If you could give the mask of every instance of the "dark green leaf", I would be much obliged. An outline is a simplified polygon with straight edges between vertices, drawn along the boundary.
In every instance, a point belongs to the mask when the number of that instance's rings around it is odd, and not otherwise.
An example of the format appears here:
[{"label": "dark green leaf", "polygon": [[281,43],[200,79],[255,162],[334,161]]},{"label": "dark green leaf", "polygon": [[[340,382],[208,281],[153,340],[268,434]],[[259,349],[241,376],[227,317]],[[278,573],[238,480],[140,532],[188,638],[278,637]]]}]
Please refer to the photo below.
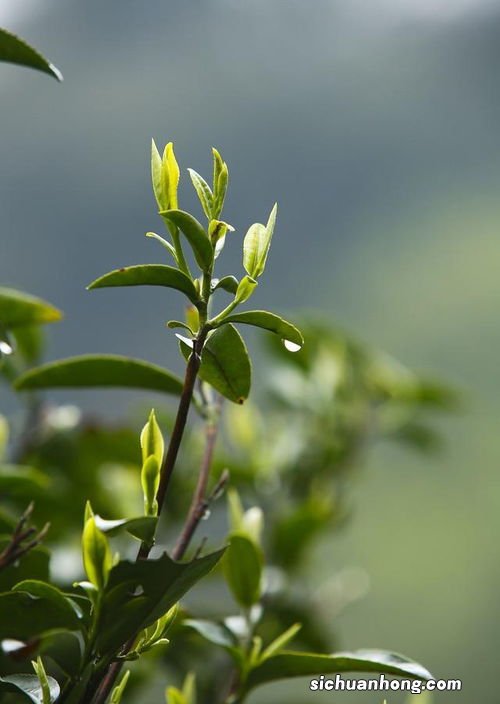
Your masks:
[{"label": "dark green leaf", "polygon": [[[242,404],[249,395],[251,383],[251,364],[245,344],[236,329],[231,325],[223,325],[211,334],[206,343],[202,353],[202,360],[199,374],[201,379],[211,385],[225,397],[235,403]],[[191,350],[187,344],[181,340],[181,350],[186,359],[190,356]]]},{"label": "dark green leaf", "polygon": [[249,608],[259,600],[263,563],[263,558],[259,547],[246,535],[242,533],[233,533],[230,538],[230,543],[225,555],[223,564],[226,580],[236,601],[245,608]]},{"label": "dark green leaf", "polygon": [[412,678],[422,680],[432,679],[432,675],[422,666],[402,656],[385,651],[367,650],[361,650],[352,652],[342,652],[330,655],[322,655],[298,652],[282,652],[264,661],[250,672],[245,687],[246,691],[268,682],[276,680],[294,677],[351,672],[371,672]]},{"label": "dark green leaf", "polygon": [[213,247],[209,240],[206,232],[200,223],[190,214],[180,210],[168,210],[160,213],[166,220],[180,229],[185,236],[192,248],[197,263],[203,271],[208,271],[211,267],[214,255]]},{"label": "dark green leaf", "polygon": [[[42,687],[37,676],[28,674],[13,674],[4,677],[0,677],[0,685],[1,689],[13,691],[21,691],[29,700],[35,704],[43,704],[44,700]],[[60,692],[60,687],[56,680],[51,677],[47,677],[50,691],[50,700],[51,704],[55,702],[59,696]]]},{"label": "dark green leaf", "polygon": [[30,497],[33,493],[38,494],[49,485],[49,478],[38,469],[25,466],[16,465],[0,464],[0,494],[7,496],[26,496]]},{"label": "dark green leaf", "polygon": [[235,294],[238,288],[238,280],[233,275],[229,275],[224,277],[217,281],[213,287],[213,291],[220,289],[222,289],[230,293]]},{"label": "dark green leaf", "polygon": [[0,639],[9,638],[24,640],[30,639],[45,632],[59,629],[66,630],[77,630],[80,626],[79,620],[75,611],[67,606],[63,606],[54,599],[43,596],[38,597],[22,591],[12,591],[8,593],[0,594]]},{"label": "dark green leaf", "polygon": [[29,371],[18,378],[15,383],[15,387],[19,390],[28,390],[46,388],[107,387],[124,387],[145,389],[177,395],[182,392],[182,381],[171,373],[163,368],[146,361],[115,355],[83,355],[50,363]]},{"label": "dark green leaf", "polygon": [[0,287],[0,321],[6,328],[13,328],[24,325],[40,324],[58,321],[62,318],[62,313],[57,309],[43,300],[25,293],[12,289]]},{"label": "dark green leaf", "polygon": [[224,319],[224,323],[246,324],[262,328],[272,332],[280,336],[284,342],[289,342],[299,347],[303,345],[304,341],[301,332],[293,325],[276,314],[266,311],[257,310],[253,311],[248,311],[231,315]]},{"label": "dark green leaf", "polygon": [[12,592],[24,592],[29,594],[33,597],[43,599],[51,603],[60,610],[61,614],[65,614],[67,618],[67,628],[72,628],[77,629],[80,625],[80,620],[81,612],[70,597],[66,595],[56,587],[44,581],[33,579],[27,579],[13,586]]},{"label": "dark green leaf", "polygon": [[212,570],[225,552],[221,550],[188,563],[176,563],[165,554],[158,559],[136,562],[122,561],[111,570],[105,591],[97,646],[102,653],[114,652],[139,630],[150,625],[167,612],[196,583]]},{"label": "dark green leaf", "polygon": [[199,299],[194,285],[187,275],[173,267],[165,265],[146,264],[121,268],[110,272],[100,277],[91,283],[88,287],[89,290],[108,287],[133,286],[147,285],[168,287],[178,290],[186,295],[195,305]]},{"label": "dark green leaf", "polygon": [[47,60],[36,50],[20,38],[4,29],[0,29],[0,61],[6,62],[29,67],[46,73],[56,78],[57,80],[62,81],[62,74],[54,65]]}]

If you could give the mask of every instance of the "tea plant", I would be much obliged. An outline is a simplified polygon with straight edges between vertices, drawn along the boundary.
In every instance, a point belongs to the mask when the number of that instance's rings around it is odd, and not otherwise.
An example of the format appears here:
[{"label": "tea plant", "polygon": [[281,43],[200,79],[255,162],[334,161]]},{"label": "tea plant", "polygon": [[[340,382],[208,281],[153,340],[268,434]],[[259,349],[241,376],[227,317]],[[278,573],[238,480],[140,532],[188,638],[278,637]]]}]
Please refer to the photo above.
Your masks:
[{"label": "tea plant", "polygon": [[[165,663],[185,681],[181,688],[167,687],[167,704],[194,704],[195,699],[232,704],[244,702],[255,688],[278,679],[342,672],[373,672],[427,679],[427,669],[401,656],[383,651],[319,653],[328,649],[329,634],[301,574],[307,573],[307,555],[313,543],[346,518],[344,499],[349,476],[369,443],[386,437],[429,450],[437,440],[427,418],[430,409],[451,409],[456,399],[446,388],[423,380],[386,357],[322,325],[306,323],[305,340],[297,327],[272,311],[241,309],[251,298],[265,270],[278,212],[274,205],[265,223],[251,224],[243,240],[243,275],[215,275],[225,244],[237,236],[232,225],[221,218],[228,184],[228,167],[215,149],[211,185],[192,169],[189,173],[207,223],[178,208],[179,170],[171,142],[161,155],[153,142],[151,159],[153,189],[165,234],[147,233],[162,246],[171,262],[125,266],[97,278],[88,289],[142,285],[175,290],[187,299],[184,319],[168,321],[168,329],[176,329],[185,369],[183,378],[147,361],[114,355],[84,355],[31,368],[40,358],[36,325],[59,318],[59,312],[43,301],[9,290],[0,290],[3,364],[0,370],[6,381],[28,395],[28,422],[15,443],[7,444],[8,426],[2,423],[3,453],[11,452],[12,462],[1,466],[0,481],[11,511],[27,497],[36,499],[37,515],[52,522],[57,540],[69,542],[81,519],[74,508],[84,504],[81,549],[85,578],[71,585],[49,581],[47,551],[39,545],[48,530],[30,527],[31,509],[16,524],[10,513],[3,513],[0,561],[0,682],[5,692],[18,691],[33,702],[75,704],[116,704],[144,678],[149,663]],[[40,391],[51,388],[108,387],[114,386],[161,392],[179,399],[170,423],[151,410],[140,435],[101,424],[89,428],[80,416],[61,424],[42,402]],[[252,372],[248,350],[238,328],[248,325],[274,333],[279,344],[271,349],[279,368],[271,384],[272,405],[265,414],[248,402]],[[193,541],[202,520],[219,513],[223,494],[227,496],[229,531],[220,548],[209,552]],[[234,614],[226,597],[222,615],[211,597],[213,580],[224,581],[240,613]],[[204,443],[199,471],[193,476],[194,459],[200,450],[196,431],[188,426],[188,414],[196,412],[203,426]],[[197,614],[179,603],[199,581],[206,592]],[[109,493],[106,461],[122,464],[121,491]],[[132,493],[141,494],[142,513],[116,512]],[[219,454],[214,451],[224,409],[228,420]],[[226,306],[213,307],[218,294],[229,296]],[[172,527],[178,531],[171,550],[158,547],[172,541]],[[52,472],[55,495],[45,492]],[[123,479],[132,476],[134,489]],[[342,605],[329,603],[332,612]],[[32,674],[25,668],[33,660]]]}]

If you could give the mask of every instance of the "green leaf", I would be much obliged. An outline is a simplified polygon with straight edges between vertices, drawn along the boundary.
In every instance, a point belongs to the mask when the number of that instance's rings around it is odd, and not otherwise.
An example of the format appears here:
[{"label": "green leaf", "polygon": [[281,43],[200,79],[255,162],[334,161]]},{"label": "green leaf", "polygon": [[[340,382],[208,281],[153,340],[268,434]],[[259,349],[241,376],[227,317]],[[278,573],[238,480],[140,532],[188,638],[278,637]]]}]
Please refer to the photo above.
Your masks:
[{"label": "green leaf", "polygon": [[81,626],[76,612],[67,605],[52,597],[43,595],[37,596],[24,591],[12,591],[7,593],[0,594],[0,640],[7,638],[22,640],[30,640],[46,632],[59,629],[64,630],[78,630]]},{"label": "green leaf", "polygon": [[96,525],[100,531],[111,536],[117,535],[121,532],[125,531],[134,537],[149,544],[152,540],[154,536],[158,519],[156,516],[142,516],[126,519],[107,520],[96,514],[95,519]]},{"label": "green leaf", "polygon": [[[29,700],[35,704],[45,704],[43,688],[37,676],[26,674],[14,674],[0,677],[0,688],[9,691],[21,691]],[[53,677],[47,677],[47,681],[49,688],[50,704],[56,702],[60,694],[60,688],[58,683]]]},{"label": "green leaf", "polygon": [[227,165],[223,160],[217,149],[213,148],[212,150],[213,156],[213,198],[212,217],[215,218],[219,217],[223,207],[228,183],[228,169]]},{"label": "green leaf", "polygon": [[128,681],[130,676],[130,670],[127,670],[121,678],[119,683],[115,686],[111,694],[110,700],[110,704],[120,704]]},{"label": "green leaf", "polygon": [[122,561],[111,569],[103,600],[103,605],[98,631],[97,649],[103,653],[114,652],[138,631],[151,625],[171,609],[189,589],[212,570],[222,557],[224,549],[187,563],[178,563],[173,561],[165,554],[158,559],[152,559],[136,562]]},{"label": "green leaf", "polygon": [[276,203],[271,212],[267,225],[265,226],[259,223],[252,225],[249,229],[244,239],[243,254],[243,265],[249,276],[254,279],[258,278],[264,271],[274,229],[277,212],[277,206]]},{"label": "green leaf", "polygon": [[88,580],[100,590],[104,589],[112,564],[112,556],[109,544],[107,539],[101,530],[96,525],[95,517],[91,517],[86,521],[82,537],[82,551],[85,570]]},{"label": "green leaf", "polygon": [[144,498],[144,509],[146,516],[157,516],[158,512],[158,504],[156,497],[160,482],[160,466],[157,459],[154,455],[150,455],[143,464],[141,474],[141,482]]},{"label": "green leaf", "polygon": [[140,440],[142,455],[142,461],[145,462],[149,456],[154,455],[159,467],[162,464],[164,451],[164,442],[162,434],[155,415],[154,409],[152,409],[148,420],[141,433]]},{"label": "green leaf", "polygon": [[31,596],[37,598],[42,599],[52,604],[58,609],[61,614],[65,614],[66,620],[66,627],[72,630],[80,628],[80,617],[81,613],[76,607],[72,600],[56,587],[45,581],[34,579],[27,579],[16,584],[12,589],[13,592],[22,592],[27,593]]},{"label": "green leaf", "polygon": [[36,661],[32,661],[32,665],[39,680],[42,691],[42,704],[52,704],[59,695],[60,691],[56,691],[52,688],[48,678],[46,672],[43,662],[40,656],[38,656]]},{"label": "green leaf", "polygon": [[177,395],[182,393],[183,384],[180,379],[165,369],[146,361],[115,355],[83,355],[49,363],[27,372],[19,377],[14,384],[18,390],[29,390],[47,388],[112,387],[123,387],[141,389],[145,389]]},{"label": "green leaf", "polygon": [[167,240],[161,236],[154,232],[146,232],[146,237],[155,239],[160,242],[164,248],[168,251],[178,264],[177,254],[174,246]]},{"label": "green leaf", "polygon": [[[230,325],[224,325],[213,332],[209,337],[203,349],[199,374],[200,378],[212,386],[225,397],[235,403],[241,404],[248,398],[251,384],[251,365],[247,350],[242,338],[234,327]],[[181,340],[181,350],[186,360],[192,351],[187,344]]]},{"label": "green leaf", "polygon": [[244,276],[239,283],[235,296],[235,302],[240,304],[248,300],[252,295],[257,285],[257,281],[249,276]]},{"label": "green leaf", "polygon": [[0,321],[5,327],[10,328],[27,325],[48,323],[57,321],[62,318],[62,313],[57,309],[43,300],[25,293],[12,289],[0,287]]},{"label": "green leaf", "polygon": [[87,288],[90,290],[107,287],[138,286],[144,285],[161,286],[175,289],[186,295],[190,301],[196,304],[200,300],[193,283],[186,274],[173,267],[166,265],[145,264],[126,267],[112,271],[100,277],[91,283]]},{"label": "green leaf", "polygon": [[39,470],[31,467],[18,465],[0,464],[0,494],[7,496],[9,495],[18,497],[28,496],[29,498],[33,494],[39,494],[51,484],[48,476]]},{"label": "green leaf", "polygon": [[167,210],[171,208],[177,208],[177,192],[180,174],[178,165],[175,156],[172,142],[168,143],[164,150],[162,158],[153,139],[152,141],[151,164],[152,181],[153,189],[158,206],[160,210]]},{"label": "green leaf", "polygon": [[4,29],[0,28],[0,61],[11,63],[28,67],[44,72],[54,77],[59,81],[63,80],[61,72],[35,49],[29,45],[22,39]]},{"label": "green leaf", "polygon": [[230,293],[235,294],[238,288],[238,280],[233,275],[229,275],[215,281],[213,287],[213,291],[220,289],[222,289]]},{"label": "green leaf", "polygon": [[[302,334],[294,325],[277,315],[267,311],[256,310],[254,311],[248,311],[234,314],[224,318],[224,324],[229,323],[246,324],[259,327],[279,335],[285,343],[290,342],[293,346],[302,347],[304,340]],[[289,351],[296,351],[294,347]]]},{"label": "green leaf", "polygon": [[188,168],[188,170],[191,180],[196,191],[204,212],[207,218],[211,220],[212,214],[212,204],[213,196],[210,187],[200,174],[192,169]]},{"label": "green leaf", "polygon": [[214,251],[208,237],[207,233],[199,222],[190,214],[180,210],[166,210],[159,213],[166,220],[180,229],[188,241],[193,251],[197,263],[201,270],[206,272],[210,270],[213,261]]},{"label": "green leaf", "polygon": [[248,608],[259,601],[263,562],[263,556],[258,546],[246,535],[242,533],[233,533],[230,537],[230,543],[223,561],[224,572],[226,580],[236,601],[244,608]]},{"label": "green leaf", "polygon": [[410,677],[415,679],[424,680],[431,679],[432,675],[422,666],[402,656],[390,652],[373,650],[362,650],[351,652],[341,652],[330,655],[325,655],[297,652],[282,652],[271,657],[262,662],[251,671],[245,684],[245,692],[265,683],[281,679],[296,677],[349,672],[373,672],[381,674]]},{"label": "green leaf", "polygon": [[277,653],[281,651],[297,634],[303,625],[299,623],[292,624],[293,625],[280,635],[270,644],[266,648],[262,653],[261,658],[264,660],[275,655]]}]

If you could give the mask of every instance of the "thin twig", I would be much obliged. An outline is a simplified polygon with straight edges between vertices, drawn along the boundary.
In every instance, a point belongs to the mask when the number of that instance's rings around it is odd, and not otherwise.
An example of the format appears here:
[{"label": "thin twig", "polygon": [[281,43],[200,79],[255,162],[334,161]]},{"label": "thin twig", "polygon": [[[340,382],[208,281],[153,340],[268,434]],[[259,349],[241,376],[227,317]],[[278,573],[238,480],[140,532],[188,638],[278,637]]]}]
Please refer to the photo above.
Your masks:
[{"label": "thin twig", "polygon": [[184,556],[192,538],[200,522],[208,509],[210,501],[207,495],[207,489],[218,432],[220,416],[223,402],[222,397],[218,395],[210,414],[206,424],[206,443],[197,484],[186,520],[173,552],[173,558],[178,561]]},{"label": "thin twig", "polygon": [[50,526],[48,522],[39,532],[33,527],[26,527],[32,515],[34,507],[33,501],[31,502],[20,518],[15,528],[8,544],[0,554],[0,571],[15,563],[19,559],[41,543],[47,534]]}]

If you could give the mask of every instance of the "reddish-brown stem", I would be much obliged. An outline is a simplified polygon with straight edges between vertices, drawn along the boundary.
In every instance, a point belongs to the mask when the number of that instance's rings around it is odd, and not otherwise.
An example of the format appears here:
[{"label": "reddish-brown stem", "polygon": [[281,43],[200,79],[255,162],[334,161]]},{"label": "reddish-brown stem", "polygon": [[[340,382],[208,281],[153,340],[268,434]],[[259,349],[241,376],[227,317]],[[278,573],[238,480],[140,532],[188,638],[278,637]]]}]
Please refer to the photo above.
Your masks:
[{"label": "reddish-brown stem", "polygon": [[178,561],[183,557],[199,524],[208,508],[209,502],[207,495],[207,490],[211,467],[218,433],[219,421],[222,405],[222,397],[218,396],[213,408],[211,416],[206,424],[206,438],[205,449],[201,465],[197,484],[186,520],[173,552],[173,558]]}]

